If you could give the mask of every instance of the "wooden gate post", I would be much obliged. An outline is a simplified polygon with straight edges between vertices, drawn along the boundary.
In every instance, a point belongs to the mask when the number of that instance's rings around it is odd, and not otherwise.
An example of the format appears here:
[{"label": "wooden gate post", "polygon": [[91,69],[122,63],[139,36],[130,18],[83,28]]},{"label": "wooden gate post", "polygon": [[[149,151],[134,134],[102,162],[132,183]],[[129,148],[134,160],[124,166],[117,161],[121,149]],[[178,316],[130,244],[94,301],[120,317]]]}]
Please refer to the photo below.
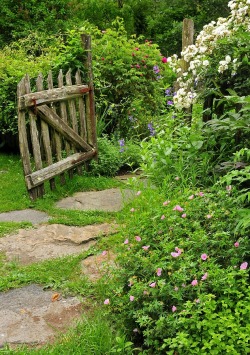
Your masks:
[{"label": "wooden gate post", "polygon": [[[182,39],[182,51],[190,45],[194,44],[194,23],[192,19],[187,19],[187,18],[183,20]],[[192,107],[183,109],[184,114],[187,119],[188,122],[191,123],[192,117]],[[182,70],[181,72],[182,74],[188,71],[189,66],[189,62],[187,62],[183,59],[182,58],[181,65]]]},{"label": "wooden gate post", "polygon": [[[85,67],[87,71],[88,78],[89,94],[88,92],[89,99],[87,103],[89,107],[86,107],[87,115],[87,121],[89,121],[87,127],[87,136],[88,136],[87,140],[90,145],[93,146],[96,151],[97,151],[97,144],[96,125],[95,114],[94,91],[93,77],[92,64],[92,60],[91,41],[91,37],[90,35],[82,34],[81,36],[83,47],[86,52],[86,54]],[[97,159],[97,155],[96,153],[95,159]]]}]

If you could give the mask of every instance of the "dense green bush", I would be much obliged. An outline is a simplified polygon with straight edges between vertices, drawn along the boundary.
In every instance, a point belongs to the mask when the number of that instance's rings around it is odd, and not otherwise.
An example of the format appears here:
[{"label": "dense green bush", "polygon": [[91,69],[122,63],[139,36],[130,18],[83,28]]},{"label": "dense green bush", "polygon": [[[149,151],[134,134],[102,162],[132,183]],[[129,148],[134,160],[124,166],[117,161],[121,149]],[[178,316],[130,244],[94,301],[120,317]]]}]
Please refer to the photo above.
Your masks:
[{"label": "dense green bush", "polygon": [[0,131],[3,133],[8,132],[17,133],[17,100],[16,98],[17,86],[22,77],[27,74],[31,77],[35,78],[40,72],[45,75],[51,67],[51,61],[56,52],[54,51],[52,45],[49,50],[45,47],[48,43],[53,41],[52,39],[41,37],[35,33],[24,40],[14,43],[10,46],[6,47],[0,51]]},{"label": "dense green bush", "polygon": [[116,279],[118,286],[112,285],[110,292],[106,294],[110,301],[109,306],[113,311],[118,313],[127,327],[136,344],[141,346],[144,350],[143,354],[225,354],[245,354],[249,352],[250,296],[249,280],[250,242],[248,234],[234,233],[236,223],[237,205],[229,189],[210,191],[197,191],[182,190],[180,180],[174,180],[175,186],[163,188],[161,194],[156,190],[143,190],[138,192],[136,198],[130,206],[125,219],[130,215],[129,224],[124,227],[123,252],[119,258],[121,269]]},{"label": "dense green bush", "polygon": [[[103,32],[87,23],[81,28],[81,32],[90,33],[92,37],[93,68],[98,120],[106,111],[105,119],[108,133],[119,131],[122,136],[148,134],[147,125],[155,115],[159,115],[164,108],[165,103],[164,94],[164,88],[172,83],[173,77],[172,71],[161,55],[157,45],[134,38],[128,38],[122,22],[118,20],[113,24],[113,28]],[[63,36],[59,36],[52,39],[48,37],[31,36],[26,39],[13,43],[11,47],[7,47],[0,52],[2,63],[0,67],[0,79],[2,83],[0,94],[1,106],[0,123],[2,130],[17,132],[16,107],[16,86],[19,80],[27,73],[32,77],[36,77],[40,70],[44,73],[51,67],[56,81],[59,70],[63,68],[64,74],[70,67],[73,72],[79,68],[86,80],[86,71],[84,67],[84,53],[81,42],[79,30],[70,30]]]}]

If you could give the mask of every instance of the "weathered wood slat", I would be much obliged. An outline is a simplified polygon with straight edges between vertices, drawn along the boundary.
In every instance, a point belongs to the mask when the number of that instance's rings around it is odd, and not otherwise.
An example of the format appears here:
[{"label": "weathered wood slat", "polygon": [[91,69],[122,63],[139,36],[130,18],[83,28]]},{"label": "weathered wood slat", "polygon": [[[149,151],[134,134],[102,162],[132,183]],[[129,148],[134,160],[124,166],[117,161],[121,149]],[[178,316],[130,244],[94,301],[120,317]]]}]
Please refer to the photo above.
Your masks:
[{"label": "weathered wood slat", "polygon": [[[79,97],[78,101],[79,111],[79,118],[80,134],[82,138],[86,141],[87,139],[86,120],[85,107],[85,102],[84,97]],[[81,77],[79,69],[78,69],[75,76],[76,82],[79,85],[81,85]]]},{"label": "weathered wood slat", "polygon": [[[68,123],[67,113],[67,109],[66,102],[64,101],[60,101],[60,115],[62,119],[65,123]],[[63,73],[61,69],[58,76],[58,84],[59,88],[63,87],[64,84],[63,79]],[[70,150],[71,148],[69,142],[65,141],[65,148],[67,156],[70,154]]]},{"label": "weathered wood slat", "polygon": [[44,105],[36,108],[40,116],[51,126],[57,130],[57,131],[65,136],[65,138],[72,142],[76,147],[88,151],[92,150],[92,147],[88,144],[71,128],[54,112],[47,106]]},{"label": "weathered wood slat", "polygon": [[[19,142],[20,152],[22,160],[24,173],[26,175],[30,174],[32,170],[31,167],[29,151],[27,135],[26,128],[26,123],[25,116],[26,116],[25,112],[21,111],[20,110],[19,105],[18,107],[18,124]],[[24,78],[23,78],[18,85],[17,90],[17,95],[20,96],[24,94],[25,92],[25,87]]]},{"label": "weathered wood slat", "polygon": [[30,174],[25,177],[26,182],[29,189],[34,188],[34,187],[40,185],[42,180],[43,181],[49,180],[53,177],[57,175],[62,173],[62,172],[72,168],[73,165],[76,166],[79,164],[81,164],[85,161],[90,159],[95,156],[96,152],[93,148],[92,151],[83,153],[77,153],[60,161],[55,163],[52,165],[37,171]]},{"label": "weathered wood slat", "polygon": [[[59,134],[55,131],[53,132],[54,136],[55,143],[56,157],[57,161],[62,159],[62,149],[61,138]],[[52,73],[53,72],[49,71],[48,80],[48,89],[53,89],[53,80]],[[57,113],[56,111],[56,107],[52,105],[54,104],[52,102],[51,104],[51,110]]]},{"label": "weathered wood slat", "polygon": [[[35,164],[35,166],[37,170],[42,168],[42,161],[40,147],[38,136],[38,131],[36,122],[37,118],[35,114],[31,111],[29,111],[30,126],[31,136],[31,140],[33,149],[33,153]],[[28,93],[31,91],[30,84],[30,80],[28,75],[26,75],[25,78],[25,85],[26,93]]]},{"label": "weathered wood slat", "polygon": [[19,97],[19,110],[25,109],[31,107],[47,104],[54,102],[66,101],[69,99],[73,99],[79,97],[90,91],[88,85],[73,85],[71,86],[65,86],[48,90],[44,90],[39,92],[34,93],[24,94]]},{"label": "weathered wood slat", "polygon": [[96,148],[97,146],[96,126],[95,115],[94,91],[93,79],[92,60],[91,41],[91,37],[90,35],[82,34],[81,37],[84,49],[85,49],[86,53],[86,57],[85,66],[87,70],[88,78],[88,85],[90,90],[89,91],[88,97],[86,97],[86,109],[87,123],[88,143]]},{"label": "weathered wood slat", "polygon": [[[77,134],[78,132],[78,125],[76,115],[76,109],[74,100],[70,99],[68,99],[69,115],[71,122],[73,131],[74,130]],[[66,74],[66,84],[68,85],[72,85],[71,72],[70,68]]]},{"label": "weathered wood slat", "polygon": [[[41,131],[43,143],[43,146],[46,158],[46,161],[48,165],[52,164],[53,161],[52,156],[50,140],[50,137],[48,125],[46,122],[42,121],[41,122]],[[42,74],[39,74],[36,81],[36,87],[38,91],[42,91],[43,89],[43,78]]]}]

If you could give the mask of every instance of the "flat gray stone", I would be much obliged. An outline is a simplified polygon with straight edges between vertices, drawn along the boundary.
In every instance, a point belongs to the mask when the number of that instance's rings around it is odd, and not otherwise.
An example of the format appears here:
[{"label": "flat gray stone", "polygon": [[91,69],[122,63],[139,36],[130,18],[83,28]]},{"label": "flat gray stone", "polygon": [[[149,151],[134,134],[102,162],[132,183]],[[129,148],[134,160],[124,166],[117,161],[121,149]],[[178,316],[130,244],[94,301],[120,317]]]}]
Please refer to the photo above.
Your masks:
[{"label": "flat gray stone", "polygon": [[75,323],[80,317],[82,313],[82,304],[76,297],[64,298],[54,291],[44,291],[43,288],[37,285],[29,285],[29,286],[0,293],[0,346],[7,344],[13,345],[24,344],[34,345],[37,344],[41,345],[53,340],[56,335]]},{"label": "flat gray stone", "polygon": [[0,222],[22,222],[27,221],[25,222],[30,222],[33,224],[37,224],[46,222],[51,218],[44,212],[43,212],[31,209],[24,209],[26,210],[13,211],[4,213],[0,213]]},{"label": "flat gray stone", "polygon": [[24,265],[49,259],[61,257],[68,255],[76,255],[88,249],[95,244],[98,237],[114,232],[114,227],[106,223],[96,225],[91,225],[83,227],[77,227],[55,224],[39,226],[34,229],[20,229],[17,234],[6,236],[0,239],[0,251],[5,253],[7,260],[12,261],[18,261],[19,263]]},{"label": "flat gray stone", "polygon": [[97,210],[102,211],[113,212],[121,210],[126,202],[134,198],[135,193],[129,189],[121,190],[117,188],[107,189],[108,190],[97,191],[79,192],[70,197],[63,199],[55,205],[59,208],[65,209],[88,210]]}]

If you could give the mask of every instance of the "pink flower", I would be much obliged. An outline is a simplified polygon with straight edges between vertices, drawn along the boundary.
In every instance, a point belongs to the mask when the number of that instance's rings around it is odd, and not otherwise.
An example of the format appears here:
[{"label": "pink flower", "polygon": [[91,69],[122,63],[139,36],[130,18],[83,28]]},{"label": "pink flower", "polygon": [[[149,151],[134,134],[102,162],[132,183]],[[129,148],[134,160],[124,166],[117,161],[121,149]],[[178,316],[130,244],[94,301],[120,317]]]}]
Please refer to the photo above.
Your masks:
[{"label": "pink flower", "polygon": [[200,299],[195,299],[196,304],[197,303],[200,303]]},{"label": "pink flower", "polygon": [[202,281],[206,280],[208,276],[208,275],[207,271],[201,278]]},{"label": "pink flower", "polygon": [[196,286],[198,283],[197,279],[194,279],[191,283],[192,286]]},{"label": "pink flower", "polygon": [[143,293],[144,295],[148,295],[150,293],[148,291],[144,290]]},{"label": "pink flower", "polygon": [[229,191],[231,191],[232,187],[233,186],[229,185],[227,187],[226,185],[226,190]]},{"label": "pink flower", "polygon": [[187,218],[185,217],[187,216],[185,212],[184,215],[183,213],[181,217],[183,218]]},{"label": "pink flower", "polygon": [[107,251],[105,249],[102,253],[102,257],[103,256],[107,255]]},{"label": "pink flower", "polygon": [[176,285],[174,288],[175,291],[178,291],[179,289]]},{"label": "pink flower", "polygon": [[182,287],[185,288],[186,286],[185,282],[184,284],[183,282]]},{"label": "pink flower", "polygon": [[165,215],[162,215],[161,218],[161,220],[164,220],[165,219]]},{"label": "pink flower", "polygon": [[134,299],[135,297],[131,295],[130,298],[130,300],[131,302],[135,300]]},{"label": "pink flower", "polygon": [[138,197],[141,193],[141,191],[138,191],[136,194]]},{"label": "pink flower", "polygon": [[137,51],[140,49],[137,47],[134,49]]},{"label": "pink flower", "polygon": [[134,212],[136,210],[133,208],[131,208],[130,212]]},{"label": "pink flower", "polygon": [[167,58],[165,57],[163,57],[162,60],[163,63],[167,63]]},{"label": "pink flower", "polygon": [[175,211],[183,212],[182,211],[184,210],[181,206],[177,205],[172,209]]},{"label": "pink flower", "polygon": [[170,200],[166,200],[168,201],[163,202],[163,206],[167,206],[170,202]]},{"label": "pink flower", "polygon": [[136,329],[135,327],[133,330],[134,333],[137,333],[138,331],[137,327]]},{"label": "pink flower", "polygon": [[110,304],[110,300],[109,299],[105,299],[104,304],[106,305]]},{"label": "pink flower", "polygon": [[130,287],[134,284],[130,281],[128,285]]},{"label": "pink flower", "polygon": [[172,312],[174,312],[178,309],[177,308],[176,306],[172,306]]},{"label": "pink flower", "polygon": [[176,258],[177,257],[181,254],[180,253],[172,252],[171,251],[171,256]]},{"label": "pink flower", "polygon": [[240,269],[243,270],[247,269],[248,265],[248,263],[247,262],[243,262],[240,266]]},{"label": "pink flower", "polygon": [[177,175],[177,177],[175,177],[175,180],[178,181],[180,179]]},{"label": "pink flower", "polygon": [[190,195],[188,199],[190,200],[194,199],[194,195],[191,195],[191,197]]},{"label": "pink flower", "polygon": [[238,241],[234,243],[234,245],[236,248],[239,247],[239,242]]},{"label": "pink flower", "polygon": [[157,272],[157,276],[161,276],[162,270],[162,268],[158,268],[156,274]]},{"label": "pink flower", "polygon": [[175,257],[179,257],[177,256],[181,255],[182,252],[181,249],[180,249],[177,247],[175,247],[175,251],[177,252],[173,252],[172,251],[171,256]]},{"label": "pink flower", "polygon": [[142,249],[146,251],[147,250],[150,248],[150,245],[146,246],[142,246]]},{"label": "pink flower", "polygon": [[206,217],[209,219],[212,218],[212,215],[208,214]]},{"label": "pink flower", "polygon": [[140,240],[141,242],[141,237],[139,236],[135,236],[135,240],[139,242]]},{"label": "pink flower", "polygon": [[156,284],[156,282],[154,282],[148,285],[152,288],[155,288]]},{"label": "pink flower", "polygon": [[127,238],[124,242],[124,244],[128,244],[129,242],[129,240]]},{"label": "pink flower", "polygon": [[201,198],[202,196],[203,198],[204,194],[203,192],[199,192],[198,194]]},{"label": "pink flower", "polygon": [[201,255],[201,259],[205,261],[208,257],[207,254],[205,254],[205,253]]}]

